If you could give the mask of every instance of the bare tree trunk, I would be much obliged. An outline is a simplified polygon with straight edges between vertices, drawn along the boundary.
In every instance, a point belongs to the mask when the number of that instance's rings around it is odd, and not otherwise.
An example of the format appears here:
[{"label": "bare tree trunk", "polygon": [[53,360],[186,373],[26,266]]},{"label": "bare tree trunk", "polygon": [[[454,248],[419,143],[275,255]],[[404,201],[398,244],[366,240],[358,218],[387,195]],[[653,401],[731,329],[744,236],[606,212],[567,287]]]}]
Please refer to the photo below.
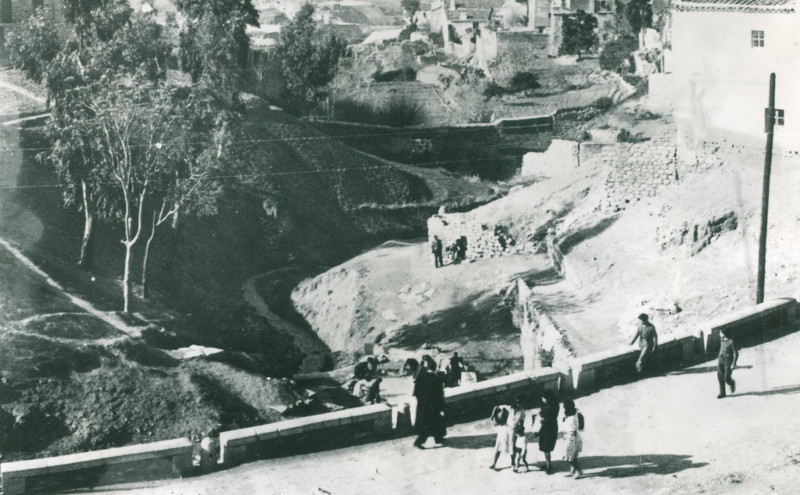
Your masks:
[{"label": "bare tree trunk", "polygon": [[85,266],[89,263],[88,254],[90,241],[91,237],[94,217],[89,205],[88,196],[88,188],[84,179],[81,182],[85,219],[84,230],[81,247],[80,256],[78,264],[81,266]]},{"label": "bare tree trunk", "polygon": [[149,237],[146,243],[143,257],[142,268],[142,276],[141,280],[142,292],[142,298],[147,299],[148,295],[147,274],[148,260],[150,247],[155,235],[156,231],[157,223],[156,214],[154,211],[153,215],[151,232]]},{"label": "bare tree trunk", "polygon": [[133,243],[125,242],[125,251],[126,249],[124,265],[123,288],[124,307],[123,310],[126,314],[130,312],[130,302],[131,282],[130,278],[131,258]]}]

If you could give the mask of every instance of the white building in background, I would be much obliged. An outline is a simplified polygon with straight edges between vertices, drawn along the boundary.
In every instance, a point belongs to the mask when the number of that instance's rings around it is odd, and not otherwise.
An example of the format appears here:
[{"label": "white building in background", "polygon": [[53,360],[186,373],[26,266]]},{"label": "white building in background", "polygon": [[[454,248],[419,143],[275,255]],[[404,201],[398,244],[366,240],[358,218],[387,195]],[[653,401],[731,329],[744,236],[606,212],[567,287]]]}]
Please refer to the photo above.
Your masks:
[{"label": "white building in background", "polygon": [[660,84],[654,97],[671,97],[679,130],[692,142],[726,140],[743,145],[764,145],[765,108],[768,102],[768,86],[770,73],[776,73],[776,108],[784,110],[784,125],[776,127],[775,142],[779,149],[786,151],[800,151],[800,14],[797,9],[800,0],[677,0],[672,3],[672,73],[667,84]]}]

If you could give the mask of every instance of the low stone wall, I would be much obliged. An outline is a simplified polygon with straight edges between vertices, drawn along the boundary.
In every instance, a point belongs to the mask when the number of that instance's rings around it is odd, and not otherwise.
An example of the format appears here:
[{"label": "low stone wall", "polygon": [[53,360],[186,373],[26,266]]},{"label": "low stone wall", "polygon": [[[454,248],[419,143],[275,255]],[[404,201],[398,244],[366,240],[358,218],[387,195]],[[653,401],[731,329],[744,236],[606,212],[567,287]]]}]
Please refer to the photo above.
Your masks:
[{"label": "low stone wall", "polygon": [[120,483],[126,481],[137,481],[187,476],[192,468],[192,442],[185,438],[177,439],[63,456],[4,463],[0,465],[0,473],[4,495],[14,495],[23,494],[31,490],[38,491],[37,486],[44,483],[51,491],[55,485],[73,489],[81,484],[75,480],[82,479],[94,486]]},{"label": "low stone wall", "polygon": [[[640,354],[640,348],[632,346],[627,346],[579,357],[571,361],[572,386],[575,391],[582,393],[594,390],[598,382],[604,382],[611,378],[623,377],[635,373],[635,364]],[[676,366],[691,364],[701,359],[704,355],[702,349],[702,336],[698,334],[676,334],[667,336],[659,341],[658,349],[653,358],[663,365]]]},{"label": "low stone wall", "polygon": [[763,342],[763,336],[766,329],[771,326],[777,326],[796,321],[796,300],[791,298],[782,298],[766,301],[762,303],[713,320],[704,327],[703,331],[705,338],[705,349],[707,353],[713,353],[719,350],[720,330],[724,330],[740,345],[751,341]]},{"label": "low stone wall", "polygon": [[384,404],[378,404],[322,414],[220,433],[219,441],[221,462],[227,465],[232,465],[261,458],[277,457],[282,455],[316,449],[328,448],[332,446],[343,445],[363,437],[386,438],[392,431],[392,408]]},{"label": "low stone wall", "polygon": [[[519,396],[523,403],[535,402],[544,390],[558,391],[562,386],[564,374],[552,368],[543,368],[535,371],[520,372],[479,382],[463,384],[457,387],[445,388],[445,417],[448,423],[452,423],[483,416],[488,417],[495,405],[508,404]],[[398,404],[393,411],[393,427],[400,433],[410,433],[413,427],[416,410],[416,403],[414,397],[409,397],[406,402]]]}]

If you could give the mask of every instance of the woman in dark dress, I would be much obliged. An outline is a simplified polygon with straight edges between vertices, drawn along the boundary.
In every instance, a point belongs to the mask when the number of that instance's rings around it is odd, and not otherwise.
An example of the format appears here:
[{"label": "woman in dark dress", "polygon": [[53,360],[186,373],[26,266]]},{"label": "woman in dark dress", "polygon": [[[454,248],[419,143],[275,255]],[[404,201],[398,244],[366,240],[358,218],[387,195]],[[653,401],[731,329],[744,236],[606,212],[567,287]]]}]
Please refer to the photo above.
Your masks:
[{"label": "woman in dark dress", "polygon": [[558,433],[558,423],[559,405],[552,391],[546,390],[542,396],[543,405],[540,410],[540,417],[539,446],[539,450],[544,453],[546,462],[545,469],[548,474],[552,474],[551,457],[551,453],[554,449]]}]

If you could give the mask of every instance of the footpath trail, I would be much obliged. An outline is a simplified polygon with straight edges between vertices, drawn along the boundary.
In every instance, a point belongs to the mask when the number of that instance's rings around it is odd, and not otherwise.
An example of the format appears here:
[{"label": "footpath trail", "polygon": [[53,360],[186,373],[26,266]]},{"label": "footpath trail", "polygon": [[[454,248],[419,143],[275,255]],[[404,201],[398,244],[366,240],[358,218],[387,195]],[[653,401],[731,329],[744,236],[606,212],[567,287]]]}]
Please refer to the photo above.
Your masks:
[{"label": "footpath trail", "polygon": [[273,328],[293,338],[298,348],[306,354],[303,368],[310,366],[314,370],[318,369],[318,361],[330,352],[327,346],[311,329],[301,327],[285,320],[273,312],[258,292],[256,285],[258,280],[264,278],[281,277],[292,269],[277,269],[248,279],[243,283],[242,292],[244,300],[256,310],[258,314],[264,317]]},{"label": "footpath trail", "polygon": [[[584,477],[576,480],[565,476],[566,463],[555,462],[556,473],[549,476],[538,470],[517,474],[506,468],[509,459],[500,459],[501,472],[489,470],[495,433],[486,419],[449,428],[447,446],[420,451],[411,447],[410,437],[293,457],[254,462],[208,475],[188,479],[96,489],[90,493],[117,494],[207,494],[234,493],[304,495],[319,493],[344,494],[389,493],[393,494],[588,493],[670,494],[677,493],[796,493],[796,484],[800,477],[800,420],[796,413],[800,400],[800,361],[796,357],[800,344],[800,334],[794,334],[742,351],[738,368],[734,373],[738,387],[737,394],[718,401],[714,360],[680,371],[602,390],[576,401],[586,418],[583,459]],[[529,440],[528,462],[542,461],[534,440]],[[565,442],[560,439],[553,459],[561,459]]]}]

